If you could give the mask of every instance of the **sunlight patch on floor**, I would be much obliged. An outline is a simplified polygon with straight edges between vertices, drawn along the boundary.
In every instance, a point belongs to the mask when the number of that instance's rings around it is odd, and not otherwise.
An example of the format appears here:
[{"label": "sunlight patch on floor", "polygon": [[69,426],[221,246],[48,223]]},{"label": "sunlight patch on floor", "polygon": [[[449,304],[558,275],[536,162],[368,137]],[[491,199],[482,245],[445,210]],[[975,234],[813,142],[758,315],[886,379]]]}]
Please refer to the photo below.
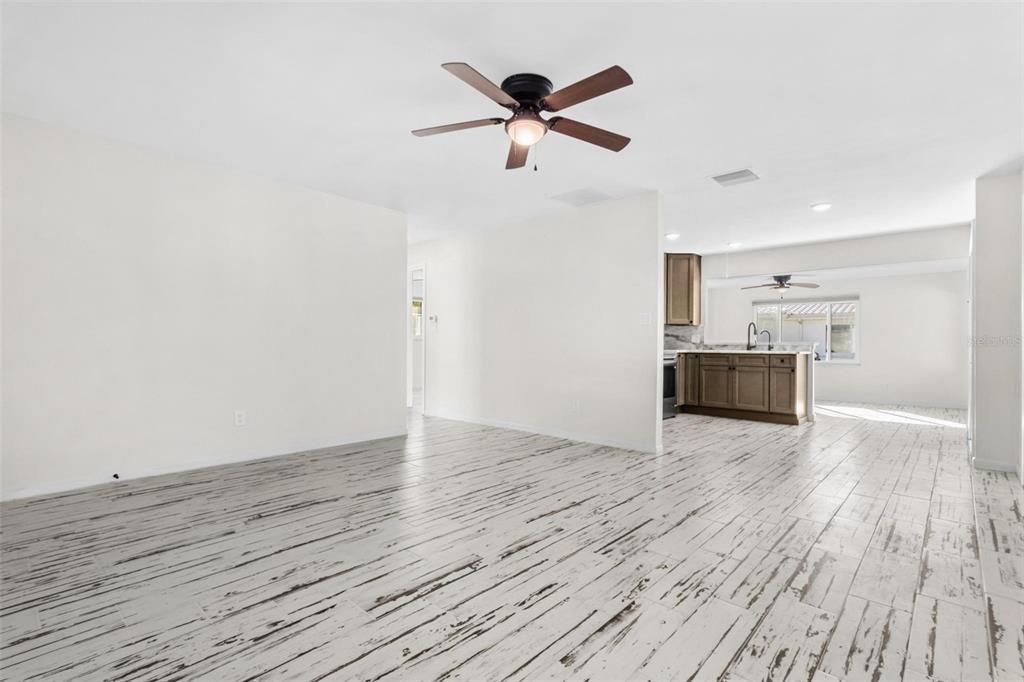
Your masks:
[{"label": "sunlight patch on floor", "polygon": [[964,423],[891,408],[819,404],[815,406],[815,413],[822,416],[880,422],[911,424],[925,426],[939,426],[951,428],[965,429],[966,425]]}]

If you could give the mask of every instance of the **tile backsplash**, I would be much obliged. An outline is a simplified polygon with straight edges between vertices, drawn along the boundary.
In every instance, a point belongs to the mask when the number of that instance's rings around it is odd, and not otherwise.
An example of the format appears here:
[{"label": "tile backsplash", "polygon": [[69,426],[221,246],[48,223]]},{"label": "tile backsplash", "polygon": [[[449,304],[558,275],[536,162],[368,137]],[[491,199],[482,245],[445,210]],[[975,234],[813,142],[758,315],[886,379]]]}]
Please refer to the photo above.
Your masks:
[{"label": "tile backsplash", "polygon": [[664,332],[664,348],[667,350],[687,350],[701,347],[703,343],[703,329],[701,326],[679,325],[665,325]]}]

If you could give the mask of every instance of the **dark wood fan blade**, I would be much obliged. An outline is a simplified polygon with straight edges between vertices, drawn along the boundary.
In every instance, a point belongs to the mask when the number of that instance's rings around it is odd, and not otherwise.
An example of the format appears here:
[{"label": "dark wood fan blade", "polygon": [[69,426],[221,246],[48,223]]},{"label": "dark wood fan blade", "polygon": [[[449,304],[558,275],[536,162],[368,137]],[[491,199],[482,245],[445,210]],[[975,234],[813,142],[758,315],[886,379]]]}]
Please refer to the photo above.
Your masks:
[{"label": "dark wood fan blade", "polygon": [[625,70],[616,65],[557,91],[543,99],[541,105],[544,110],[555,112],[632,84],[633,80]]},{"label": "dark wood fan blade", "polygon": [[520,105],[517,101],[499,87],[466,63],[444,63],[442,67],[500,105],[513,109]]},{"label": "dark wood fan blade", "polygon": [[489,118],[444,125],[421,129],[413,130],[412,134],[416,136],[421,137],[473,128],[499,124],[504,122],[504,119],[498,118]]},{"label": "dark wood fan blade", "polygon": [[741,287],[741,289],[745,289],[768,288],[774,288],[778,286],[777,284],[764,284],[760,285],[756,285],[744,287]]},{"label": "dark wood fan blade", "polygon": [[512,140],[507,158],[506,169],[514,169],[523,167],[526,164],[529,150],[529,146],[519,145]]},{"label": "dark wood fan blade", "polygon": [[819,288],[820,285],[815,283],[789,283],[789,286],[793,287],[812,288]]},{"label": "dark wood fan blade", "polygon": [[548,122],[550,130],[617,152],[629,144],[630,138],[569,119],[561,117],[553,117]]}]

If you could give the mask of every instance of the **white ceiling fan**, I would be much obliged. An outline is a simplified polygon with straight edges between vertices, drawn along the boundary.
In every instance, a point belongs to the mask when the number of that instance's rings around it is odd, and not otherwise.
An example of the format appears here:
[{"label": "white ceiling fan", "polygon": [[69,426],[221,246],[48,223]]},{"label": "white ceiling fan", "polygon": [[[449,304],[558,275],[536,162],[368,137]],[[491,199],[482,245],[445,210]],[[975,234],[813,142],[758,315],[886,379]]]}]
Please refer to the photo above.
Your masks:
[{"label": "white ceiling fan", "polygon": [[787,274],[785,275],[776,275],[772,276],[774,282],[772,283],[742,287],[742,289],[767,288],[775,290],[784,291],[793,287],[806,288],[818,288],[820,284],[812,283],[798,283],[790,282],[792,275]]}]

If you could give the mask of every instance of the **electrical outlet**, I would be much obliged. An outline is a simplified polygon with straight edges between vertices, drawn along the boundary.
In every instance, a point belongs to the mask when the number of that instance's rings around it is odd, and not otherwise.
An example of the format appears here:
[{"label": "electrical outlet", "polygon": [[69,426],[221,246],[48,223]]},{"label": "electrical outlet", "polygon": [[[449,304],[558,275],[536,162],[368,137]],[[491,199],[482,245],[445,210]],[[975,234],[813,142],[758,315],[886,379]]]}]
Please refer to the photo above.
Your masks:
[{"label": "electrical outlet", "polygon": [[245,426],[247,422],[247,414],[245,410],[239,409],[234,410],[234,425],[238,427]]}]

